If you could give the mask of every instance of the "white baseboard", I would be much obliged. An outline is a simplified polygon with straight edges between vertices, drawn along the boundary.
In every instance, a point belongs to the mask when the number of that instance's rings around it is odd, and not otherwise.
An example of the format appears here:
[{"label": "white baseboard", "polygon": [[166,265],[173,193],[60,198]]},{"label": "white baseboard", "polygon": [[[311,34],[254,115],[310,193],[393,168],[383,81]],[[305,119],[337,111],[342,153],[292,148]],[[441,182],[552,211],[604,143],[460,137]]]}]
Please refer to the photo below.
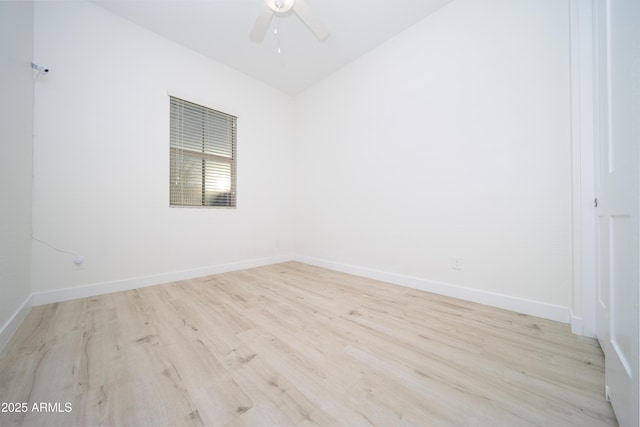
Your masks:
[{"label": "white baseboard", "polygon": [[2,351],[18,329],[30,311],[33,306],[33,295],[29,295],[13,314],[2,326],[0,330],[0,351]]},{"label": "white baseboard", "polygon": [[462,287],[455,285],[371,269],[352,265],[344,264],[322,259],[304,256],[296,256],[295,260],[300,262],[373,279],[460,299],[547,319],[562,322],[568,324],[571,317],[570,308],[520,298]]},{"label": "white baseboard", "polygon": [[33,294],[33,305],[36,306],[58,302],[134,289],[172,282],[228,272],[294,260],[294,254],[274,257],[248,260],[187,270],[106,282],[40,292]]}]

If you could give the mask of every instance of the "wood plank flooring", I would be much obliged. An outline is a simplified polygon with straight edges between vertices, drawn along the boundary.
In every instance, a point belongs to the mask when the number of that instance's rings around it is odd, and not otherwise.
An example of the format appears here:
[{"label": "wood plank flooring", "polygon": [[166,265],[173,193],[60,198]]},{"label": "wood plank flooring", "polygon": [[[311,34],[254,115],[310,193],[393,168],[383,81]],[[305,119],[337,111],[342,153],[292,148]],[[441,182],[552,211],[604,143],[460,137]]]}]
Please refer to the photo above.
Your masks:
[{"label": "wood plank flooring", "polygon": [[307,426],[617,426],[610,404],[604,400],[604,358],[596,341],[571,334],[567,325],[293,262],[36,307],[0,356],[0,402],[27,403],[27,412],[0,413],[0,425],[115,426]]}]

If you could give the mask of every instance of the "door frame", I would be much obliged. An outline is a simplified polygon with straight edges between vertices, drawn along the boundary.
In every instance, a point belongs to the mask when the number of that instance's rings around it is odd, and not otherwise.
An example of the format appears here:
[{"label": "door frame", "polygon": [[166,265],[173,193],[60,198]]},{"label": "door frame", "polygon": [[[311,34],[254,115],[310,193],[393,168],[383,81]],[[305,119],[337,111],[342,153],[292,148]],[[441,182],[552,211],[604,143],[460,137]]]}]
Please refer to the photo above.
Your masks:
[{"label": "door frame", "polygon": [[574,334],[596,337],[595,309],[596,299],[596,272],[595,209],[594,202],[596,195],[595,182],[596,162],[595,115],[595,73],[594,4],[592,0],[569,0],[571,108],[571,162],[572,184],[572,281],[571,329]]}]

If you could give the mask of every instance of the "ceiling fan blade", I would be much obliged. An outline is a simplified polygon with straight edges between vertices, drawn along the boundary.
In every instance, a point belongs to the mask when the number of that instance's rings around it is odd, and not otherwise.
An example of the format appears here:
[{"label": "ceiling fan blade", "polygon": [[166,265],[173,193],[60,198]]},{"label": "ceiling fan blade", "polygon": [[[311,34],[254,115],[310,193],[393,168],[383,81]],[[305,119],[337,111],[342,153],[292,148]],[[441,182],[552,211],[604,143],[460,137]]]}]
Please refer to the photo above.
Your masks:
[{"label": "ceiling fan blade", "polygon": [[325,39],[329,36],[329,32],[327,28],[321,21],[317,19],[312,10],[310,9],[305,0],[296,0],[293,7],[294,12],[296,13],[305,24],[315,35],[321,41]]},{"label": "ceiling fan blade", "polygon": [[256,20],[256,21],[250,35],[251,40],[258,43],[263,41],[272,19],[273,15],[273,11],[265,4],[263,4],[263,8]]}]

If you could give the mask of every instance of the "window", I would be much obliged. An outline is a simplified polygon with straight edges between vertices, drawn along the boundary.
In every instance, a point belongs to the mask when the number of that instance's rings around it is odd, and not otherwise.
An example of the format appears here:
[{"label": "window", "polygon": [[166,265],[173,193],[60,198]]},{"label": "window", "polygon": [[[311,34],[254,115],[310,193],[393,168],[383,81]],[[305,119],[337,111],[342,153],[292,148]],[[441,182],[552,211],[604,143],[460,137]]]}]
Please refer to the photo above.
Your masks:
[{"label": "window", "polygon": [[236,207],[236,117],[174,97],[170,97],[170,206],[181,206]]}]

